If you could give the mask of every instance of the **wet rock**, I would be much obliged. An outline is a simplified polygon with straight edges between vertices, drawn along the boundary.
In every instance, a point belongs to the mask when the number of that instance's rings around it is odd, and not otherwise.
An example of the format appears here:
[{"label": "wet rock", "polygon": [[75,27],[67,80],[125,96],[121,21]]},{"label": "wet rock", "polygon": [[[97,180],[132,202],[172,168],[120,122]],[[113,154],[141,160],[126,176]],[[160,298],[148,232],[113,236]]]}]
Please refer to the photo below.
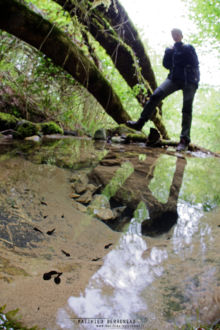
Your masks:
[{"label": "wet rock", "polygon": [[160,134],[157,130],[158,129],[152,128],[150,128],[150,133],[147,139],[146,145],[148,146],[158,144],[156,143],[160,142],[161,137]]},{"label": "wet rock", "polygon": [[80,194],[86,191],[87,185],[87,183],[83,183],[79,182],[75,184],[74,187],[76,193]]},{"label": "wet rock", "polygon": [[78,136],[78,132],[77,131],[73,131],[64,129],[63,132],[64,135],[73,136]]},{"label": "wet rock", "polygon": [[127,206],[120,206],[122,207],[117,207],[113,209],[114,218],[117,218],[118,217],[125,211],[126,207]]},{"label": "wet rock", "polygon": [[106,131],[104,128],[100,128],[102,129],[98,129],[94,134],[94,137],[92,137],[96,140],[106,140],[107,136]]},{"label": "wet rock", "polygon": [[89,207],[92,208],[110,208],[110,204],[108,199],[105,195],[99,194],[98,194],[94,196],[94,198]]},{"label": "wet rock", "polygon": [[121,165],[121,161],[117,159],[105,159],[101,161],[100,164],[104,166],[119,166]]},{"label": "wet rock", "polygon": [[95,209],[93,214],[100,219],[105,221],[110,220],[112,220],[114,217],[114,215],[111,209],[107,209],[101,208],[103,209]]},{"label": "wet rock", "polygon": [[124,138],[120,136],[113,136],[111,139],[112,142],[115,143],[124,143],[125,142],[125,138]]},{"label": "wet rock", "polygon": [[92,198],[92,192],[88,190],[85,192],[85,193],[78,198],[77,197],[77,201],[84,204],[89,204],[87,203],[91,202]]},{"label": "wet rock", "polygon": [[73,204],[74,208],[81,212],[86,213],[87,211],[87,207],[78,202],[77,203],[74,199]]},{"label": "wet rock", "polygon": [[[19,222],[17,218],[8,218],[10,219],[3,220],[1,219],[0,233],[0,237],[3,241],[4,242],[15,246],[20,248],[35,247],[38,242],[42,241],[43,237],[43,235],[39,235],[39,232],[35,231],[31,225],[20,221]],[[10,233],[10,235],[7,234]]]},{"label": "wet rock", "polygon": [[73,190],[78,194],[80,194],[84,193],[87,189],[88,183],[88,179],[87,175],[80,175],[75,181],[72,185]]},{"label": "wet rock", "polygon": [[25,140],[30,141],[36,142],[40,142],[41,140],[40,136],[36,135],[34,135],[32,136],[26,137]]},{"label": "wet rock", "polygon": [[78,194],[74,192],[73,191],[70,195],[70,198],[75,198],[73,199],[80,197],[80,194]]},{"label": "wet rock", "polygon": [[98,190],[101,186],[102,185],[95,186],[97,185],[92,184],[88,184],[87,186],[87,190],[91,192],[92,193],[93,193]]},{"label": "wet rock", "polygon": [[68,180],[72,183],[73,183],[80,179],[81,174],[79,173],[73,173],[70,179]]},{"label": "wet rock", "polygon": [[102,220],[110,220],[114,218],[114,216],[113,212],[110,208],[110,204],[108,198],[104,195],[95,195],[94,199],[88,207],[88,212],[92,215]]}]

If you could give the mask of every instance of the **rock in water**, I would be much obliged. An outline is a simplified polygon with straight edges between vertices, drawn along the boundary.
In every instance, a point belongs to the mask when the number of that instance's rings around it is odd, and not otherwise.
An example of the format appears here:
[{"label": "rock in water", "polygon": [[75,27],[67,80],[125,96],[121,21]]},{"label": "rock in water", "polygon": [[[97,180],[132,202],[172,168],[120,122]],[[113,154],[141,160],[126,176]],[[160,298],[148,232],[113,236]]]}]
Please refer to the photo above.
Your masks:
[{"label": "rock in water", "polygon": [[105,140],[107,139],[106,130],[104,128],[100,128],[102,129],[98,129],[94,134],[94,137],[92,137],[96,140]]}]

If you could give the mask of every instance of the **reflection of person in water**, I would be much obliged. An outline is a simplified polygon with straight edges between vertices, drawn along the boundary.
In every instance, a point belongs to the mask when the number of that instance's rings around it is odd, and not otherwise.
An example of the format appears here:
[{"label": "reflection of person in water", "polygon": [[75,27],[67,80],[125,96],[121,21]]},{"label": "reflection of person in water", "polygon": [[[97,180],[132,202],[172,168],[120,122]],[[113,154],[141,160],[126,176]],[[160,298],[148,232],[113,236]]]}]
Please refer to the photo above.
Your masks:
[{"label": "reflection of person in water", "polygon": [[150,212],[150,219],[144,220],[142,223],[142,234],[153,236],[157,234],[161,234],[169,231],[172,227],[172,226],[176,224],[178,217],[177,209],[177,205],[179,194],[181,188],[183,177],[184,172],[186,164],[186,158],[177,158],[175,171],[170,189],[169,194],[168,200],[166,204],[161,203],[157,205],[155,210],[155,204]]},{"label": "reflection of person in water", "polygon": [[126,126],[139,130],[141,130],[145,123],[151,118],[155,111],[156,106],[167,96],[179,90],[183,91],[182,125],[182,129],[180,137],[180,142],[177,147],[177,151],[187,150],[190,139],[190,133],[192,117],[192,107],[193,101],[198,85],[200,77],[198,57],[193,46],[182,43],[183,36],[182,31],[178,29],[173,29],[171,32],[173,40],[175,41],[174,46],[165,50],[163,61],[163,66],[170,71],[167,78],[153,93],[148,101],[145,105],[140,117],[138,121],[128,121]]}]

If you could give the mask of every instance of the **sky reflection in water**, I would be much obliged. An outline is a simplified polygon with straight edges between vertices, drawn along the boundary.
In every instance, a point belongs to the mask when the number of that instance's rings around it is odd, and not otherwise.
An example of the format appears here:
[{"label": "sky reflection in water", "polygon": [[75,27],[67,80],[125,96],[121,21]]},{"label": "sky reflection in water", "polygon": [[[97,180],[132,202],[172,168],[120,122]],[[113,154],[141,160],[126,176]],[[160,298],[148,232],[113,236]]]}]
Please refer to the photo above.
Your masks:
[{"label": "sky reflection in water", "polygon": [[[199,265],[202,261],[208,244],[213,240],[212,233],[212,227],[203,221],[200,221],[203,214],[202,205],[198,205],[194,207],[185,203],[178,203],[178,208],[179,218],[178,223],[174,228],[171,243],[167,248],[159,247],[148,248],[147,240],[142,238],[140,233],[141,227],[141,217],[132,218],[128,231],[121,236],[118,246],[106,255],[103,266],[93,275],[87,287],[80,297],[70,297],[68,300],[68,308],[58,310],[57,324],[64,329],[76,329],[80,328],[93,329],[93,325],[75,325],[71,318],[75,317],[86,318],[134,319],[139,320],[145,316],[150,320],[156,320],[157,316],[149,304],[148,296],[152,295],[154,282],[160,278],[165,279],[168,283],[173,280],[169,276],[178,277],[178,273],[173,274],[169,272],[169,260],[175,253],[177,260],[177,271],[181,271],[181,267],[185,267],[181,261],[186,257],[193,257],[198,256],[198,251],[201,256],[198,260]],[[216,277],[216,271],[214,266],[206,269],[201,269],[201,281],[207,283]],[[197,287],[192,283],[188,282],[186,287],[188,291],[184,293],[195,301],[199,296]],[[185,276],[183,273],[177,281],[181,283]],[[155,300],[161,294],[156,292]],[[175,323],[178,324],[178,316]]]},{"label": "sky reflection in water", "polygon": [[[118,246],[108,254],[105,258],[103,266],[97,271],[91,279],[88,286],[80,297],[70,297],[68,301],[68,305],[74,312],[74,314],[80,317],[93,318],[101,317],[110,318],[123,318],[125,319],[137,317],[137,313],[143,312],[147,310],[147,302],[141,297],[143,289],[154,281],[155,277],[161,276],[163,272],[163,268],[161,264],[167,257],[167,253],[164,249],[152,248],[147,258],[143,257],[143,252],[147,250],[147,245],[145,241],[141,236],[141,230],[140,219],[133,218],[127,232],[121,236]],[[74,329],[74,324],[71,322],[70,317],[64,310],[60,310],[58,314],[58,323],[61,328],[70,328]],[[90,323],[89,327],[92,328]]]}]

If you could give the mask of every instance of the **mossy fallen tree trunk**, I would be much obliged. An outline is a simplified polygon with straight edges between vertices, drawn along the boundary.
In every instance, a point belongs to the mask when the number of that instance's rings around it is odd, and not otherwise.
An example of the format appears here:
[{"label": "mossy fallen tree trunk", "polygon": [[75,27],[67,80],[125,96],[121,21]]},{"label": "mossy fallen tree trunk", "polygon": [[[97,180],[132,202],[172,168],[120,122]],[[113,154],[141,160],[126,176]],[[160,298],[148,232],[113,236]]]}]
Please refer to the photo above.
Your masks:
[{"label": "mossy fallen tree trunk", "polygon": [[122,123],[130,119],[130,118],[126,111],[124,110],[119,98],[112,88],[110,84],[92,62],[88,60],[81,50],[75,45],[71,41],[65,34],[52,24],[39,15],[35,13],[23,5],[14,0],[0,0],[0,29],[4,30],[12,34],[31,45],[52,59],[55,64],[61,66],[86,88],[97,100],[108,114],[118,123]]},{"label": "mossy fallen tree trunk", "polygon": [[[53,0],[59,4],[73,16],[77,16],[80,22],[87,27],[92,36],[97,40],[111,58],[115,66],[130,87],[132,88],[137,85],[140,86],[140,91],[136,96],[140,104],[143,106],[157,86],[155,76],[148,56],[145,50],[137,31],[128,16],[123,7],[116,1],[115,3],[117,8],[112,4],[107,12],[102,5],[94,9],[89,8],[84,8],[83,5],[78,2],[67,0]],[[164,138],[169,138],[167,131],[161,117],[159,107],[156,114],[152,119],[156,127]],[[144,94],[144,88],[148,92]]]}]

